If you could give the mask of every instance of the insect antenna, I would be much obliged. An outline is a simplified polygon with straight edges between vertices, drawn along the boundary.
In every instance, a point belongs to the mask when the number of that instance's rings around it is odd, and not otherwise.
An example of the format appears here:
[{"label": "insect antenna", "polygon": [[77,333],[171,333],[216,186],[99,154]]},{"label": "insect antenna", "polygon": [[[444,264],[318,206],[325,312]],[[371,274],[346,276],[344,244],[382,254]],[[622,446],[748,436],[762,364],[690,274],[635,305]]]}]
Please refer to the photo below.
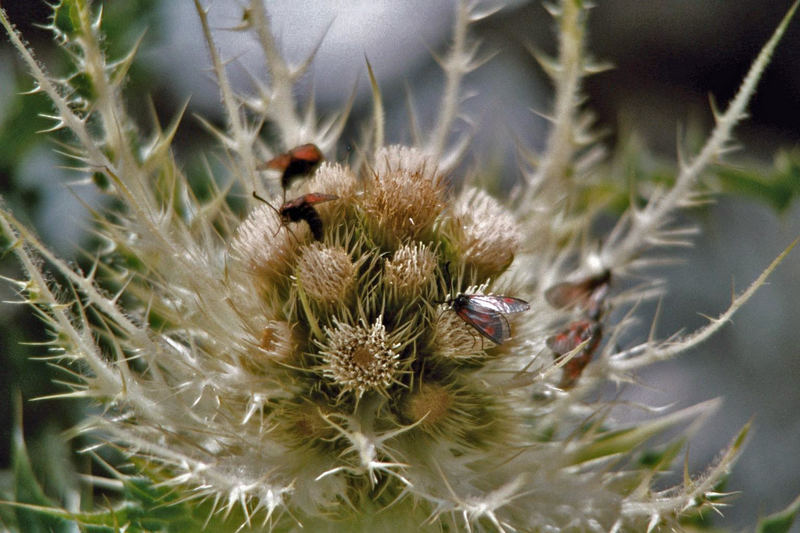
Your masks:
[{"label": "insect antenna", "polygon": [[[264,203],[275,212],[278,216],[279,225],[275,232],[272,234],[273,239],[278,233],[282,227],[286,229],[292,236],[299,245],[300,241],[294,233],[288,226],[284,221],[284,217],[281,213],[280,210],[276,209],[273,205],[255,191],[251,191],[254,198]],[[285,189],[284,191],[284,198],[285,196]]]}]

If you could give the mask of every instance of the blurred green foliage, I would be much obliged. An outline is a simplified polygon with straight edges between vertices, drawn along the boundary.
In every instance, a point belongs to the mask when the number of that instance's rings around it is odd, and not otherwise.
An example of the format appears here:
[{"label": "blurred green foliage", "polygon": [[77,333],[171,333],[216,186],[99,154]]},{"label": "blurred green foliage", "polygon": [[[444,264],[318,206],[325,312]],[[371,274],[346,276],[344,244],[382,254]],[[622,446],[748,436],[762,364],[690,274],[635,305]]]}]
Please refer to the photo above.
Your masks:
[{"label": "blurred green foliage", "polygon": [[[56,476],[55,469],[69,469],[72,449],[81,444],[74,441],[66,442],[62,433],[83,418],[87,405],[79,401],[31,401],[31,399],[67,391],[57,380],[65,378],[64,372],[35,357],[47,356],[47,332],[28,307],[3,305],[0,313],[0,422],[0,499],[47,506],[64,500],[66,488],[56,480],[75,477],[63,471]],[[27,71],[4,36],[0,43],[0,56],[4,63],[4,82],[0,88],[0,203],[33,228],[42,218],[42,197],[51,192],[41,189],[47,181],[26,175],[26,163],[39,145],[54,152],[59,150],[58,143],[70,141],[62,131],[44,135],[39,132],[52,126],[52,121],[42,116],[53,114],[52,105],[43,94],[32,92],[35,88]],[[159,33],[158,0],[134,0],[125,2],[103,3],[104,52],[113,59],[124,57],[143,34],[148,33],[142,47],[155,45]],[[48,33],[36,29],[36,25],[48,25],[51,20],[27,19],[48,12],[38,9],[12,9],[10,14],[24,17],[13,21],[30,41],[39,59],[50,72],[69,79],[71,88],[86,97],[91,96],[82,76],[71,73],[69,59]],[[158,91],[157,80],[147,62],[148,54],[140,52],[127,74],[126,94],[133,116],[147,115],[135,110],[148,104],[151,94]],[[18,507],[0,506],[0,529],[14,528],[26,532],[66,530],[66,522],[54,516],[49,517]],[[8,248],[12,243],[7,236],[0,236],[0,275],[12,278],[21,276],[17,262]],[[69,15],[71,2],[65,1],[55,7],[56,25],[61,31],[69,31],[71,23]],[[0,288],[0,299],[10,301],[17,300],[10,284],[4,282]],[[15,395],[24,398],[15,428],[13,410]],[[25,439],[36,453],[28,454],[21,441],[23,419]],[[76,262],[85,269],[87,260],[75,249]],[[64,166],[74,166],[75,162],[59,155]],[[57,195],[70,194],[60,183]],[[87,234],[78,246],[84,246],[90,240]],[[41,488],[35,480],[47,480]]]}]

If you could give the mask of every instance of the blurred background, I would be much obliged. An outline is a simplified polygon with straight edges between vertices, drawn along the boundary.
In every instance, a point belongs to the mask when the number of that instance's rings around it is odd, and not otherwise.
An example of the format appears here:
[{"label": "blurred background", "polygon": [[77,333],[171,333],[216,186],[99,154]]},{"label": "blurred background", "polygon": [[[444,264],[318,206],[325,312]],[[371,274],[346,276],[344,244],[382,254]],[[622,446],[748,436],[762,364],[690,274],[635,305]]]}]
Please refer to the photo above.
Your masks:
[{"label": "blurred background", "polygon": [[[585,86],[589,105],[617,164],[611,165],[616,180],[669,178],[673,172],[677,145],[695,147],[712,125],[709,94],[723,107],[734,93],[752,61],[791,4],[790,0],[711,0],[707,2],[607,0],[590,12],[589,48],[595,60],[613,63],[614,69],[590,78]],[[725,403],[692,440],[689,451],[691,471],[700,472],[748,420],[755,420],[749,442],[725,489],[742,493],[715,523],[737,529],[754,524],[758,516],[782,509],[800,493],[800,303],[800,250],[795,250],[724,330],[694,352],[640,372],[642,387],[626,387],[623,397],[678,408],[720,396]],[[693,248],[673,251],[681,263],[653,272],[669,280],[656,330],[661,337],[699,327],[728,307],[732,286],[740,293],[800,232],[800,18],[791,24],[750,106],[751,118],[735,130],[743,148],[707,175],[708,187],[720,192],[714,203],[682,214],[683,221],[703,228]],[[371,110],[364,58],[367,54],[379,80],[387,107],[388,142],[410,142],[407,101],[412,101],[425,132],[435,118],[443,76],[431,55],[445,50],[453,17],[453,2],[353,0],[349,2],[271,1],[277,39],[292,61],[299,62],[321,41],[317,59],[297,91],[302,100],[313,92],[322,116],[341,108],[356,88],[353,126],[346,131],[340,151],[359,142],[359,127]],[[499,170],[504,187],[519,181],[517,143],[540,150],[548,125],[530,110],[547,111],[551,88],[527,48],[556,53],[552,20],[539,2],[517,2],[472,28],[484,51],[498,54],[465,81],[474,94],[463,107],[472,122],[460,121],[458,131],[476,135],[465,168],[480,160]],[[163,123],[169,122],[188,98],[189,105],[174,148],[187,173],[202,163],[192,154],[215,147],[193,114],[224,121],[192,2],[137,0],[105,3],[107,54],[118,58],[146,30],[142,47],[130,74],[127,93],[132,115],[146,117],[150,102]],[[77,196],[91,203],[102,201],[87,187],[66,185],[81,177],[65,168],[52,136],[35,134],[51,124],[34,116],[49,109],[44,98],[18,94],[32,87],[6,37],[0,38],[0,193],[7,208],[31,224],[61,254],[83,263],[79,250],[90,245],[86,231],[90,227]],[[44,331],[26,308],[0,304],[0,469],[8,469],[14,395],[22,392],[26,440],[33,451],[59,443],[58,433],[80,420],[84,407],[74,400],[33,402],[29,399],[64,390],[52,382],[65,376],[29,356],[43,355],[43,347],[18,344],[42,339]],[[211,17],[223,56],[238,58],[232,69],[234,81],[245,91],[250,75],[265,76],[261,60],[247,35],[234,30],[243,16],[238,2],[214,2]],[[66,74],[64,58],[38,24],[46,24],[50,9],[43,2],[18,0],[2,4],[51,72]],[[17,266],[12,256],[0,258],[0,275],[13,276]],[[14,300],[12,287],[1,283],[0,298]],[[38,467],[52,476],[57,464]],[[645,336],[651,324],[643,322],[640,336]],[[640,316],[653,317],[654,305]],[[143,119],[143,131],[153,124]]]}]

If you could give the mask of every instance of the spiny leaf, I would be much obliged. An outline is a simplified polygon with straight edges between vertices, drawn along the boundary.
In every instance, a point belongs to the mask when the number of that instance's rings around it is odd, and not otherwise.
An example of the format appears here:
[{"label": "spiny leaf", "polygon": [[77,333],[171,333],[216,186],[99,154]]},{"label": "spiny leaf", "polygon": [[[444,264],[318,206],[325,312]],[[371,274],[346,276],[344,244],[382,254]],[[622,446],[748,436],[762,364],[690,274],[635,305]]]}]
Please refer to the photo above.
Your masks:
[{"label": "spiny leaf", "polygon": [[790,505],[783,510],[768,516],[760,520],[756,529],[757,533],[784,533],[789,532],[797,516],[800,512],[800,496],[798,496]]},{"label": "spiny leaf", "polygon": [[627,428],[598,435],[593,441],[583,444],[568,457],[568,464],[578,464],[616,454],[626,453],[641,445],[651,438],[662,433],[669,428],[675,425],[698,416],[707,415],[719,405],[719,401],[711,400],[648,422]]},{"label": "spiny leaf", "polygon": [[739,168],[723,167],[716,169],[716,174],[720,179],[724,190],[751,197],[765,202],[779,212],[785,211],[800,194],[800,155],[796,152],[780,152],[776,155],[774,169],[768,171],[755,168]]},{"label": "spiny leaf", "polygon": [[70,38],[80,27],[79,9],[75,0],[63,0],[53,7],[53,13],[51,19],[51,26],[53,30]]},{"label": "spiny leaf", "polygon": [[370,82],[373,100],[374,141],[374,145],[376,149],[383,146],[384,138],[384,123],[385,119],[381,91],[371,65],[366,55],[365,60],[367,66]]},{"label": "spiny leaf", "polygon": [[12,469],[14,480],[15,501],[22,505],[15,505],[15,517],[20,531],[35,533],[40,532],[51,532],[66,531],[71,527],[64,517],[57,513],[58,509],[54,502],[46,495],[36,479],[33,468],[28,455],[22,431],[22,408],[20,394],[16,393],[14,397],[14,423],[11,454],[12,458]]}]

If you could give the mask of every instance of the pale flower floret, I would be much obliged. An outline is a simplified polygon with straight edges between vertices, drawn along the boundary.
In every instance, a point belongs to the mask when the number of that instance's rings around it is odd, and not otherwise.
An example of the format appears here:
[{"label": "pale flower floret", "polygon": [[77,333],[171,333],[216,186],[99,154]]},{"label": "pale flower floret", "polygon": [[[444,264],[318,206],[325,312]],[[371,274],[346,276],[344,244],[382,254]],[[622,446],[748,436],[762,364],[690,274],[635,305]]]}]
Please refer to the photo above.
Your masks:
[{"label": "pale flower floret", "polygon": [[359,326],[353,326],[334,319],[335,328],[325,328],[327,340],[320,353],[324,362],[323,373],[344,391],[355,391],[358,397],[370,390],[382,391],[396,381],[396,374],[399,370],[398,353],[399,343],[392,345],[381,318],[379,317],[371,327],[361,318]]},{"label": "pale flower floret", "polygon": [[520,243],[520,232],[514,217],[500,203],[485,192],[476,188],[468,188],[462,195],[454,209],[455,220],[459,227],[459,237],[464,250],[463,255],[466,262],[474,266],[484,275],[491,275],[506,268],[512,261]]},{"label": "pale flower floret", "polygon": [[294,257],[298,241],[302,242],[308,231],[305,224],[296,224],[290,232],[273,208],[267,205],[261,204],[255,207],[237,229],[230,246],[231,256],[237,264],[255,275],[259,282],[274,282],[287,273]]},{"label": "pale flower floret", "polygon": [[298,282],[308,296],[321,303],[331,303],[344,300],[348,295],[353,287],[356,277],[356,269],[346,250],[340,247],[326,245],[319,243],[314,243],[308,246],[303,247],[297,262],[296,273]]},{"label": "pale flower floret", "polygon": [[385,278],[388,284],[404,294],[414,293],[427,283],[431,281],[437,262],[436,254],[428,247],[421,243],[403,245],[393,254],[392,258],[385,263]]},{"label": "pale flower floret", "polygon": [[424,180],[433,182],[439,180],[438,170],[434,160],[422,151],[413,147],[402,145],[393,145],[386,147],[381,147],[377,152],[375,156],[374,169],[375,174],[380,176],[396,172],[401,172],[413,174]]},{"label": "pale flower floret", "polygon": [[379,150],[376,155],[375,166],[363,200],[364,209],[370,214],[374,223],[382,229],[386,240],[392,242],[421,238],[425,232],[431,230],[434,222],[441,212],[446,202],[445,196],[446,190],[444,177],[438,172],[435,164],[420,151],[412,148],[393,146]]},{"label": "pale flower floret", "polygon": [[306,187],[306,191],[336,195],[341,199],[343,203],[349,202],[358,192],[358,182],[356,176],[350,168],[337,163],[323,162],[314,174],[313,178],[308,181]]}]

